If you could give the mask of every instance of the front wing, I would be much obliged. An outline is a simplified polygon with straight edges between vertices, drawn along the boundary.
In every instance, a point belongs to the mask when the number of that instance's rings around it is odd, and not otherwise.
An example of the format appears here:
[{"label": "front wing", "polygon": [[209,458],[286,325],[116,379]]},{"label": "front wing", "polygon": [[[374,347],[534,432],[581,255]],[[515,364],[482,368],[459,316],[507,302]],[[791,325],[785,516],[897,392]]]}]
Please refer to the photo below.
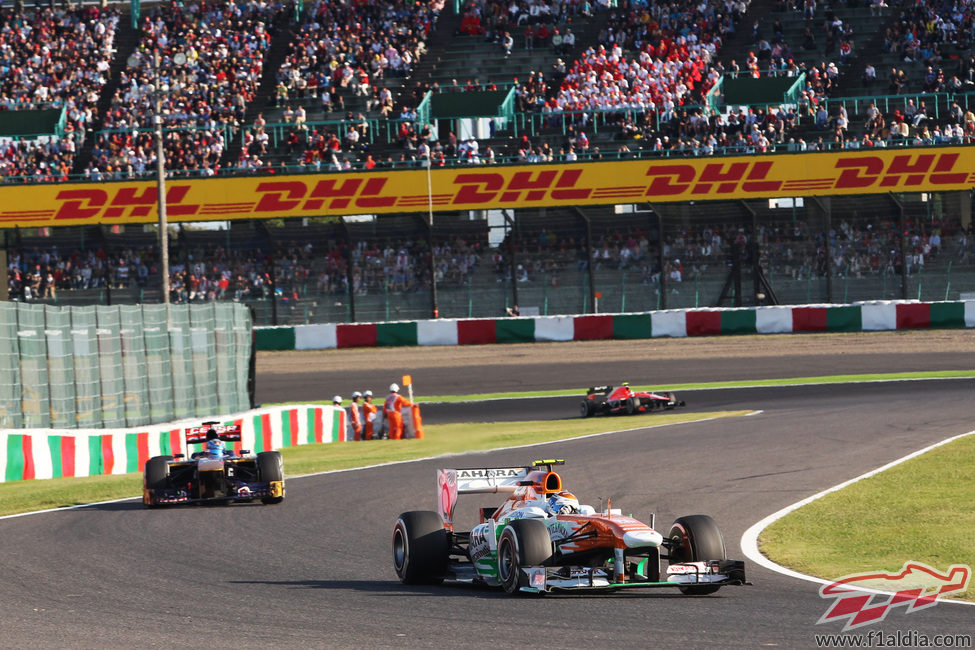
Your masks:
[{"label": "front wing", "polygon": [[745,578],[744,562],[736,560],[715,561],[674,564],[668,567],[666,581],[633,580],[625,582],[616,582],[611,568],[599,567],[523,567],[520,591],[532,593],[577,590],[596,590],[638,588],[674,588],[700,586],[730,586],[749,585]]},{"label": "front wing", "polygon": [[167,505],[189,503],[216,502],[224,502],[228,501],[245,502],[264,497],[284,497],[284,483],[280,481],[273,481],[269,483],[240,484],[233,487],[230,494],[210,497],[206,496],[193,496],[194,489],[171,488],[167,489],[144,489],[144,503],[152,505]]}]

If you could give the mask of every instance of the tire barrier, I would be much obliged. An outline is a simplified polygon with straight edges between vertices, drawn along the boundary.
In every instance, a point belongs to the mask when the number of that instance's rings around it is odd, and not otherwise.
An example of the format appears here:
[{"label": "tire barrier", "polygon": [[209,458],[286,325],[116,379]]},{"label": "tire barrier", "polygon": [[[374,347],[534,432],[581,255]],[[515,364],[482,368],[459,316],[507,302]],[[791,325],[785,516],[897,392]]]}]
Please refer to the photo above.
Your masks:
[{"label": "tire barrier", "polygon": [[[200,425],[199,419],[133,429],[65,430],[0,430],[0,482],[67,477],[75,477],[142,472],[145,462],[153,456],[186,453],[183,434],[186,427]],[[249,410],[220,420],[224,424],[241,424],[242,440],[233,444],[234,451],[248,450],[255,453],[303,444],[341,442],[346,440],[346,413],[342,408],[318,405],[300,405]]]},{"label": "tire barrier", "polygon": [[444,319],[377,323],[325,324],[255,328],[257,350],[306,350],[363,347],[458,345],[612,339],[646,339],[650,338],[814,332],[851,332],[911,329],[975,328],[975,301],[918,302],[914,301],[872,301],[848,305],[807,305],[671,310],[623,314],[524,317],[489,319]]}]

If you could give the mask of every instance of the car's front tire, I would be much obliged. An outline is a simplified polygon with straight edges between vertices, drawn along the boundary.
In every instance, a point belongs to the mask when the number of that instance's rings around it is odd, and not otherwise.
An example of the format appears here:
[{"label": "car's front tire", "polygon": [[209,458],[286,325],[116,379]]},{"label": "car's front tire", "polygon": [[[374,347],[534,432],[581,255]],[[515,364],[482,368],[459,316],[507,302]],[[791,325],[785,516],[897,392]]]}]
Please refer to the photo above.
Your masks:
[{"label": "car's front tire", "polygon": [[[284,481],[283,459],[280,451],[268,451],[257,454],[257,460],[258,472],[260,481],[266,483]],[[284,498],[283,496],[267,496],[262,498],[262,502],[266,504],[276,504],[282,502]]]},{"label": "car's front tire", "polygon": [[[727,559],[725,544],[721,533],[715,521],[709,515],[690,515],[676,519],[668,536],[670,540],[669,556],[671,564],[688,562],[722,560]],[[679,588],[683,593],[690,595],[706,595],[717,591],[721,586],[709,585],[694,585]]]},{"label": "car's front tire", "polygon": [[[144,489],[152,491],[169,487],[169,462],[174,458],[170,455],[151,457],[145,464],[144,473]],[[155,501],[153,493],[144,497],[144,504],[149,508],[161,507]]]},{"label": "car's front tire", "polygon": [[430,511],[409,511],[400,515],[394,526],[392,541],[392,551],[394,567],[403,584],[440,584],[446,575],[449,553],[449,546],[447,532],[438,513]]},{"label": "car's front tire", "polygon": [[499,536],[497,553],[498,577],[506,593],[515,594],[520,591],[522,568],[542,565],[550,559],[553,553],[553,547],[550,534],[547,527],[542,521],[534,519],[519,519],[509,523]]}]

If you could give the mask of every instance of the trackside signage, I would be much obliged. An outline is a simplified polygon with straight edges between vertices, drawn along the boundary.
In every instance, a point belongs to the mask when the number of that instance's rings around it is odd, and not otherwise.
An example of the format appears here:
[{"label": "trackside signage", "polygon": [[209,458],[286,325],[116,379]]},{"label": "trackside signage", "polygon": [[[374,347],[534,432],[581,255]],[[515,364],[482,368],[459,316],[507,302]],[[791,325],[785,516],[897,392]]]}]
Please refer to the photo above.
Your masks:
[{"label": "trackside signage", "polygon": [[[426,170],[389,171],[365,174],[318,174],[182,180],[170,179],[166,192],[167,217],[173,221],[255,219],[426,211],[431,201],[434,210],[447,211],[478,209],[611,204],[634,202],[676,202],[898,192],[929,192],[971,189],[975,184],[975,147],[936,147],[915,149],[686,159],[682,158],[589,163],[498,167],[468,167],[433,170],[428,196]],[[157,221],[157,189],[154,181],[122,181],[101,183],[16,185],[0,186],[0,227],[146,223]]]}]

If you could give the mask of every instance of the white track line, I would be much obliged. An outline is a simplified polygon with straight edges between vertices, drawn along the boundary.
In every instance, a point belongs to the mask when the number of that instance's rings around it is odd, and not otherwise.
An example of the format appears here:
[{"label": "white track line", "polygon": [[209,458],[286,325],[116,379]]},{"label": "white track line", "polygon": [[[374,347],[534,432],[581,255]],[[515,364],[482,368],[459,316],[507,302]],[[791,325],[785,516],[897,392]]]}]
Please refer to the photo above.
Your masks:
[{"label": "white track line", "polygon": [[[763,554],[758,547],[758,536],[771,524],[794,511],[833,492],[838,491],[862,480],[873,476],[934,449],[965,437],[975,434],[974,430],[941,441],[907,455],[901,458],[788,506],[764,518],[747,529],[739,542],[743,552],[749,560],[770,570],[793,578],[821,584],[830,584],[832,581],[801,573],[775,563]],[[975,602],[939,599],[939,602],[967,605],[975,605]],[[882,594],[891,593],[870,589],[860,589],[864,591]]]}]

